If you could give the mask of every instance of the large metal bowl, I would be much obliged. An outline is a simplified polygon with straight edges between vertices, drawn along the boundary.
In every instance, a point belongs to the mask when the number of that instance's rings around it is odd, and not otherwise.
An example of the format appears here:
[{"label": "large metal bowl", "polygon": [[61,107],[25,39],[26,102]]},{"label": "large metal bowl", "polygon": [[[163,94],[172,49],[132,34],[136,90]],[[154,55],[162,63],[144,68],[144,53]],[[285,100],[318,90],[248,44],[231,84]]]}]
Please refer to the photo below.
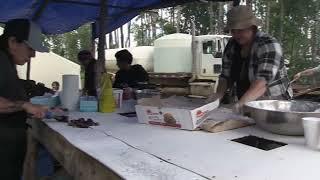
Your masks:
[{"label": "large metal bowl", "polygon": [[244,107],[244,112],[249,116],[255,120],[257,125],[263,129],[273,133],[285,135],[303,135],[302,117],[320,117],[320,112],[318,112],[318,108],[320,111],[320,105],[319,103],[304,101],[296,101],[274,100],[261,100],[259,101],[254,101],[246,103]]}]

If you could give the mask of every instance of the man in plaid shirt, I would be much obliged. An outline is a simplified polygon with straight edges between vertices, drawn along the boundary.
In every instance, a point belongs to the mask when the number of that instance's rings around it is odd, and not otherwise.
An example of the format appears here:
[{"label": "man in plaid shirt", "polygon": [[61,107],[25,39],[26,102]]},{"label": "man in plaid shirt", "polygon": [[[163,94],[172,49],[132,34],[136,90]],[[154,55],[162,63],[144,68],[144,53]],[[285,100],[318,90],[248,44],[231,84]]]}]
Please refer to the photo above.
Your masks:
[{"label": "man in plaid shirt", "polygon": [[257,26],[260,26],[260,20],[256,18],[249,7],[245,6],[237,6],[230,10],[227,15],[227,25],[226,30],[231,32],[232,37],[229,41],[225,49],[222,61],[222,71],[219,82],[217,93],[210,97],[213,99],[222,99],[228,89],[235,90],[235,93],[239,100],[234,107],[237,110],[243,106],[247,102],[259,99],[290,99],[292,96],[292,92],[284,63],[282,50],[280,44],[272,37],[264,33],[258,31]]}]

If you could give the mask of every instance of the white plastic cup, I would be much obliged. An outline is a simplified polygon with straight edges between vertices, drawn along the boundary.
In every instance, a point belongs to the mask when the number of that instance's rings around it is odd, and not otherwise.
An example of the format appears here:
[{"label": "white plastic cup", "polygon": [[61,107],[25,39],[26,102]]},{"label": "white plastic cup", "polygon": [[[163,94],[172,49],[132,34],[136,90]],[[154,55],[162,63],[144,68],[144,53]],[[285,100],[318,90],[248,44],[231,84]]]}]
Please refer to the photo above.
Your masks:
[{"label": "white plastic cup", "polygon": [[314,117],[304,117],[303,119],[302,117],[303,123],[304,133],[306,144],[309,147],[315,150],[320,150],[320,118]]},{"label": "white plastic cup", "polygon": [[123,90],[121,89],[113,89],[113,94],[116,104],[116,108],[121,108],[122,106],[123,92]]}]

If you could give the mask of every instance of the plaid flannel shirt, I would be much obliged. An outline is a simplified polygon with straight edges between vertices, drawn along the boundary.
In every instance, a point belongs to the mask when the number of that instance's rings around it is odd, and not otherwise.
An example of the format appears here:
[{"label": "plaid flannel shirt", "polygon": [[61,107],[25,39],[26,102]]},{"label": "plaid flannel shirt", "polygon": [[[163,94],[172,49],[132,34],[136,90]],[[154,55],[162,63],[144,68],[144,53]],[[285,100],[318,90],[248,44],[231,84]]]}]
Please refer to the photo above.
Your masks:
[{"label": "plaid flannel shirt", "polygon": [[[275,38],[273,38],[266,34],[261,32],[257,32],[251,50],[249,57],[248,77],[250,82],[257,80],[265,80],[268,86],[267,90],[264,96],[269,97],[283,97],[287,99],[292,97],[292,90],[289,84],[289,81],[284,63],[282,49],[280,45]],[[238,60],[234,55],[241,53],[237,51],[237,42],[231,38],[226,46],[222,60],[222,74],[219,76],[228,80],[229,84],[233,84],[231,77],[231,72],[232,62]]]}]

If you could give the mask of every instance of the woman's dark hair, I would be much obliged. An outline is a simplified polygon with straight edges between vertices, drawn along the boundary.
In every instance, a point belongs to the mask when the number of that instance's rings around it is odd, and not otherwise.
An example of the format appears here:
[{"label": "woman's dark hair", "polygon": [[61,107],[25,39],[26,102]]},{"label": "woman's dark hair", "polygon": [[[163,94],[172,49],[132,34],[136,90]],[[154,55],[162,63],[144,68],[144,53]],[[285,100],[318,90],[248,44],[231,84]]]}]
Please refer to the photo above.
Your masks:
[{"label": "woman's dark hair", "polygon": [[8,51],[9,47],[8,41],[10,37],[15,37],[17,42],[19,43],[23,43],[24,41],[28,39],[29,35],[30,27],[30,23],[28,19],[13,19],[6,22],[5,27],[3,33],[0,37],[0,50],[4,51],[9,56],[11,56]]},{"label": "woman's dark hair", "polygon": [[8,40],[9,42],[9,37],[15,37],[18,43],[21,43],[25,40],[18,38],[20,37],[11,36],[4,34],[3,33],[0,37],[0,50],[1,50],[5,53],[10,57],[11,57],[11,54],[9,52],[9,46],[8,42],[9,44]]},{"label": "woman's dark hair", "polygon": [[126,63],[131,64],[133,59],[132,55],[128,50],[124,49],[125,50],[121,50],[116,53],[115,56],[117,60],[117,61],[122,62],[128,62]]}]

